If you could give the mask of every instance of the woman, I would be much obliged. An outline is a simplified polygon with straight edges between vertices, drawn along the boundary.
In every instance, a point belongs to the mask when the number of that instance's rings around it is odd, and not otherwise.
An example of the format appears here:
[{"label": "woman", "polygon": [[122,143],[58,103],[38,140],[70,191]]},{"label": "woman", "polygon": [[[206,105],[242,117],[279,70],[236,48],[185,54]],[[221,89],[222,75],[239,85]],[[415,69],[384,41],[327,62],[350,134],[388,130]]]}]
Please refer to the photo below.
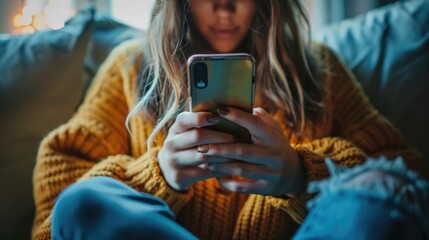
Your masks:
[{"label": "woman", "polygon": [[[219,239],[242,238],[286,238],[291,236],[307,216],[305,205],[314,195],[305,191],[308,182],[328,178],[328,168],[323,159],[328,158],[340,166],[353,166],[363,163],[368,157],[384,155],[389,158],[401,155],[411,169],[423,169],[420,155],[406,144],[396,130],[374,110],[349,72],[326,47],[303,44],[300,22],[304,16],[300,1],[269,0],[265,1],[243,0],[182,0],[174,1],[158,0],[155,4],[145,47],[139,42],[127,43],[116,49],[102,67],[79,110],[69,122],[55,130],[45,138],[40,147],[34,178],[37,211],[33,231],[33,239],[63,238],[108,239],[155,238],[168,239],[212,238]],[[188,110],[186,78],[186,59],[194,53],[225,53],[244,52],[252,54],[257,61],[255,111],[251,114],[226,106],[213,113],[203,112],[193,113]],[[201,128],[218,123],[221,116],[246,127],[252,135],[253,145],[234,143],[234,136]],[[368,174],[377,179],[389,175],[375,168]]]}]

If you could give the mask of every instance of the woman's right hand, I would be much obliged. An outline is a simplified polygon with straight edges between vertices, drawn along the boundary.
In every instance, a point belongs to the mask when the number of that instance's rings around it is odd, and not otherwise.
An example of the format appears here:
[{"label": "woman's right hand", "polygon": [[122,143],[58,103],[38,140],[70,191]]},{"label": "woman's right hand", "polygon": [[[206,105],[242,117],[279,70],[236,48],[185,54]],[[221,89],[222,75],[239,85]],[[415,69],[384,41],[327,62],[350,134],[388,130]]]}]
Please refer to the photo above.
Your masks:
[{"label": "woman's right hand", "polygon": [[210,163],[228,162],[228,159],[206,156],[203,153],[209,149],[203,149],[210,144],[225,143],[233,143],[234,139],[233,135],[203,128],[203,127],[217,124],[220,119],[219,115],[215,113],[203,112],[182,112],[177,116],[176,120],[169,130],[163,146],[157,156],[162,173],[168,184],[174,189],[178,191],[183,191],[188,189],[193,183],[210,178],[217,177],[224,177],[225,174],[215,173],[206,168],[201,164]]}]

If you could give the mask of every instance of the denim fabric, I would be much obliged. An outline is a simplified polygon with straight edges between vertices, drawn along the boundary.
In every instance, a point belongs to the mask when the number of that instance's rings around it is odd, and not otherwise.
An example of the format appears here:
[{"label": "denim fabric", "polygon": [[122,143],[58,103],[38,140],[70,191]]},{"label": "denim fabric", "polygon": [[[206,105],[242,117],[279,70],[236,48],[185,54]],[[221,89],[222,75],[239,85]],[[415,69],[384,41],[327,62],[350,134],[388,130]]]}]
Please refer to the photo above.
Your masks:
[{"label": "denim fabric", "polygon": [[[372,239],[429,239],[429,182],[420,179],[413,173],[407,170],[402,160],[391,161],[381,160],[368,160],[365,164],[349,169],[335,165],[329,160],[325,161],[332,176],[326,180],[309,184],[308,192],[318,192],[318,194],[308,205],[310,212],[294,237],[295,240],[312,239],[324,239],[328,240],[343,239],[361,240]],[[174,215],[165,202],[158,198],[148,194],[138,192],[120,181],[106,177],[98,177],[76,183],[65,189],[60,195],[54,207],[52,223],[52,239],[197,239],[191,233],[175,222]],[[352,180],[370,171],[376,171],[384,173],[385,177],[366,180],[357,182]]]},{"label": "denim fabric", "polygon": [[344,190],[325,194],[314,207],[294,237],[295,240],[314,239],[338,240],[343,239],[353,239],[357,240],[376,239],[411,239],[415,240],[422,239],[426,239],[418,218],[414,215],[410,214],[401,206],[396,204],[390,200],[382,200],[376,197],[357,192]]},{"label": "denim fabric", "polygon": [[104,177],[96,177],[91,179],[74,184],[64,190],[60,195],[54,206],[52,224],[52,238],[56,240],[59,239],[101,239],[105,240],[114,239],[196,239],[191,233],[175,222],[173,213],[165,202],[154,196],[147,194],[138,192],[125,184],[112,178]]},{"label": "denim fabric", "polygon": [[[318,192],[317,197],[308,203],[309,214],[294,237],[295,240],[312,239],[363,239],[429,239],[429,183],[418,178],[417,175],[407,170],[403,161],[399,158],[394,161],[388,161],[384,158],[376,160],[369,160],[361,166],[350,169],[334,165],[330,159],[325,160],[332,177],[326,180],[309,184],[308,192]],[[386,175],[382,178],[351,182],[362,174],[372,171],[381,172]]]}]

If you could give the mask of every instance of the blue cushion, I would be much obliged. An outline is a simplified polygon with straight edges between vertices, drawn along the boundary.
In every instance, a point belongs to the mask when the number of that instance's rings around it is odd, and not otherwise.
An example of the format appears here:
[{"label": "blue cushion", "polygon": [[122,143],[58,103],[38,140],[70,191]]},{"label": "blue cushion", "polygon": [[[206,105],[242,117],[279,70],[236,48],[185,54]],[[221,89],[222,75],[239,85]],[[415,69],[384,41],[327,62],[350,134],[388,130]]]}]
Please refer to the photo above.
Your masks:
[{"label": "blue cushion", "polygon": [[429,112],[426,105],[429,101],[429,83],[428,79],[429,73],[429,1],[423,0],[401,2],[368,12],[368,13],[340,23],[314,33],[314,39],[324,42],[329,46],[342,58],[359,80],[374,106],[396,126],[410,143],[421,151],[425,157],[429,160],[429,143],[427,139],[429,131]]},{"label": "blue cushion", "polygon": [[87,74],[88,80],[92,80],[98,70],[100,66],[107,57],[114,47],[127,40],[139,38],[142,39],[142,44],[145,34],[145,32],[141,30],[133,28],[128,25],[122,23],[117,20],[109,15],[98,13],[95,16],[95,22],[87,54],[85,60],[85,69]]},{"label": "blue cushion", "polygon": [[93,24],[94,9],[88,9],[79,13],[67,23],[63,29],[42,31],[29,35],[0,35],[0,142],[0,190],[3,194],[0,200],[0,231],[2,239],[29,239],[34,211],[32,192],[32,174],[38,146],[42,138],[52,129],[65,122],[72,116],[83,92],[83,63]]}]

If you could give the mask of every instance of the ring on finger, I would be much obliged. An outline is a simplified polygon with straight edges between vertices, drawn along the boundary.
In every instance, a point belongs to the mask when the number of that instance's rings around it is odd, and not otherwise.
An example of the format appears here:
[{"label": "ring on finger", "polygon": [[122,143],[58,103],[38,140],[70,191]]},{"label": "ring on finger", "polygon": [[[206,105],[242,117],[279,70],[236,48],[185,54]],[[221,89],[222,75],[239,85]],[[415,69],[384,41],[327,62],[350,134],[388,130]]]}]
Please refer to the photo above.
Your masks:
[{"label": "ring on finger", "polygon": [[197,152],[200,153],[206,153],[210,150],[210,146],[209,144],[206,144],[202,145],[198,145]]}]

